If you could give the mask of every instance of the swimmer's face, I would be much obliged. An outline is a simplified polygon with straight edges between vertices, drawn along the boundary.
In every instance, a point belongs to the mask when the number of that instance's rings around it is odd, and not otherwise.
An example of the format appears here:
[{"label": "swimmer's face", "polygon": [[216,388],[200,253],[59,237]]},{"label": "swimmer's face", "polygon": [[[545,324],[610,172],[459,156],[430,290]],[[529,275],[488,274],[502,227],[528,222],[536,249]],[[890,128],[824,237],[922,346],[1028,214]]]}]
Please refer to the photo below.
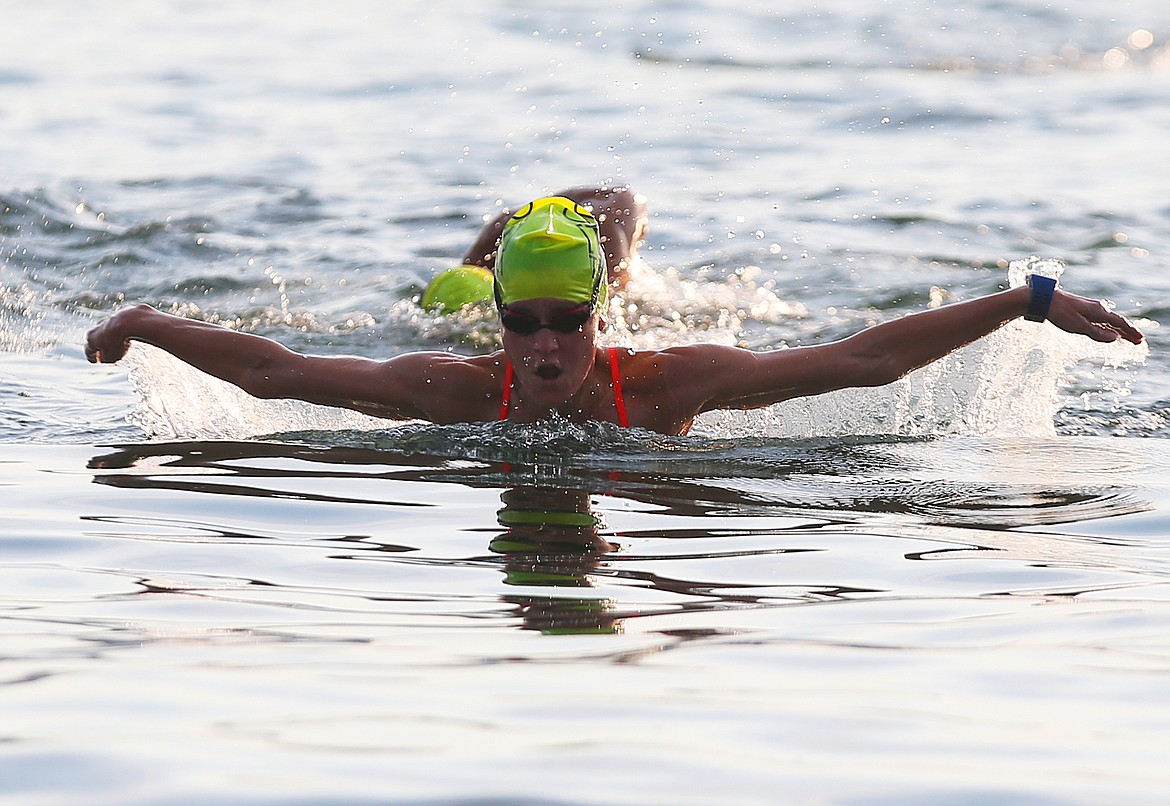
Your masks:
[{"label": "swimmer's face", "polygon": [[500,311],[503,325],[503,345],[513,363],[517,379],[536,405],[554,407],[568,401],[581,387],[588,376],[594,360],[594,347],[598,329],[598,317],[590,306],[559,299],[541,298],[513,303]]}]

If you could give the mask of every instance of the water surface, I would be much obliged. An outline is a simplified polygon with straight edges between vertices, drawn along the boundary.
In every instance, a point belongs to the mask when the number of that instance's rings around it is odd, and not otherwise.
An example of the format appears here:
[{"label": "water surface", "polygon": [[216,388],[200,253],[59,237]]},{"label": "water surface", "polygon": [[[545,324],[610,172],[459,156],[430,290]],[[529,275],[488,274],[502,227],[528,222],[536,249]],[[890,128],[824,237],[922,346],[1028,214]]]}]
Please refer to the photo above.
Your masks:
[{"label": "water surface", "polygon": [[[704,0],[609,5],[441,2],[403,5],[343,3],[28,5],[6,8],[0,91],[0,796],[15,803],[840,803],[1159,803],[1167,790],[1170,529],[1165,258],[1170,239],[1163,138],[1170,122],[1163,4],[861,4],[720,5]],[[1064,263],[1066,288],[1110,300],[1147,330],[1148,347],[1099,347],[1023,322],[893,386],[705,419],[684,439],[560,423],[447,427],[379,422],[326,409],[250,400],[140,346],[119,367],[88,366],[78,347],[86,329],[122,304],[141,301],[327,354],[496,349],[495,321],[481,312],[438,321],[416,305],[425,281],[458,258],[494,209],[570,185],[628,181],[650,198],[651,231],[636,278],[612,316],[611,341],[643,348],[703,339],[767,350],[839,338],[869,324],[1011,285],[1034,257]]]}]

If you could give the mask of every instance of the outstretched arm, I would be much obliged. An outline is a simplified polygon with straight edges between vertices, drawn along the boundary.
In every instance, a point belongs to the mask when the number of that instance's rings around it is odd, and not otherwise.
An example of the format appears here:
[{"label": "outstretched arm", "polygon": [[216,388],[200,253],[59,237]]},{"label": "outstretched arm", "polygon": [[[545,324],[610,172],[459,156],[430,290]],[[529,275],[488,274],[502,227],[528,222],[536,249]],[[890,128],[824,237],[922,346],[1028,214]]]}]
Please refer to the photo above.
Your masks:
[{"label": "outstretched arm", "polygon": [[[866,330],[841,342],[849,348],[845,353],[866,367],[865,377],[873,382],[863,385],[880,385],[897,379],[991,333],[1027,311],[1031,294],[1029,287],[1020,287],[1008,291],[903,317]],[[1136,343],[1143,340],[1142,333],[1123,317],[1105,307],[1101,302],[1057,290],[1046,318],[1060,329],[1102,342],[1112,342],[1120,338]]]},{"label": "outstretched arm", "polygon": [[391,419],[426,419],[438,422],[450,422],[477,418],[477,412],[463,410],[468,396],[452,393],[453,388],[483,385],[490,373],[480,366],[444,353],[411,353],[385,361],[353,357],[312,356],[299,354],[269,339],[206,323],[166,314],[143,304],[119,311],[88,333],[84,354],[90,362],[113,363],[124,357],[133,340],[155,345],[193,367],[235,385],[255,397],[297,399],[318,404],[348,408]]},{"label": "outstretched arm", "polygon": [[88,332],[85,347],[86,358],[92,363],[115,363],[123,358],[134,340],[157,346],[195,368],[238,386],[258,397],[272,396],[263,394],[264,387],[277,384],[272,373],[286,372],[296,355],[274,341],[258,336],[230,330],[220,326],[163,313],[146,304],[121,309]]},{"label": "outstretched arm", "polygon": [[[796,397],[813,395],[848,387],[878,386],[890,383],[994,331],[1027,311],[1031,292],[1026,286],[969,301],[921,312],[872,327],[846,339],[831,344],[758,354],[732,350],[708,358],[718,370],[708,375],[709,396],[699,410],[758,407]],[[1143,334],[1123,317],[1109,310],[1102,303],[1057,290],[1047,319],[1062,330],[1108,343],[1121,339],[1134,343],[1142,342]]]}]

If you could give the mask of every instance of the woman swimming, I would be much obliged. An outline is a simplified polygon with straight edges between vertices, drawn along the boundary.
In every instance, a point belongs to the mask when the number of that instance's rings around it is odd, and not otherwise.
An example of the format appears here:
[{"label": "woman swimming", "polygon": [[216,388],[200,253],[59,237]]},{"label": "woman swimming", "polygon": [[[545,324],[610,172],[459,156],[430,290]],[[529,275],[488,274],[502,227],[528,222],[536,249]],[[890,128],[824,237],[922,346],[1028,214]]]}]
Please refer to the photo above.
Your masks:
[{"label": "woman swimming", "polygon": [[486,356],[460,356],[445,352],[410,352],[386,360],[298,354],[266,338],[162,313],[146,305],[123,308],[88,333],[85,351],[91,363],[120,361],[134,340],[155,345],[200,370],[231,383],[259,398],[287,398],[352,409],[387,419],[420,419],[438,423],[493,421],[504,410],[509,421],[534,422],[557,414],[572,421],[620,422],[665,434],[685,434],[698,414],[719,409],[749,409],[844,388],[885,385],[1021,317],[1050,322],[1063,330],[1102,342],[1143,340],[1140,330],[1103,304],[1059,290],[1054,279],[1033,275],[1026,286],[888,321],[832,343],[763,352],[712,344],[696,344],[656,350],[608,352],[597,346],[611,283],[610,260],[630,255],[613,240],[607,254],[597,217],[584,205],[569,197],[548,197],[527,204],[503,223],[498,248],[491,252],[492,296],[502,327],[502,350]]}]

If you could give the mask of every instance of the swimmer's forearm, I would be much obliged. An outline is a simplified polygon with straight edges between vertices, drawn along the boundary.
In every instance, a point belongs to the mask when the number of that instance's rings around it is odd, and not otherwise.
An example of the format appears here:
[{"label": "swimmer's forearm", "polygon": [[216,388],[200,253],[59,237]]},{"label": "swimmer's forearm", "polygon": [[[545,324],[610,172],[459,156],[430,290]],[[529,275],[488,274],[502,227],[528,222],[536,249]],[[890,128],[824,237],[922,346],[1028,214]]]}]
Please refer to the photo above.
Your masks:
[{"label": "swimmer's forearm", "polygon": [[273,394],[272,383],[298,358],[295,353],[267,338],[235,331],[216,325],[167,314],[145,305],[138,305],[118,312],[90,332],[87,338],[86,355],[92,362],[113,363],[122,358],[132,342],[142,342],[158,347],[199,370],[238,386],[252,394],[263,397],[280,396]]},{"label": "swimmer's forearm", "polygon": [[[880,385],[897,379],[991,333],[1027,312],[1031,296],[1030,288],[1023,286],[1000,293],[915,314],[877,326],[848,339],[875,374],[865,385]],[[1136,344],[1143,340],[1142,334],[1123,317],[1107,309],[1102,303],[1057,290],[1047,318],[1060,329],[1104,342],[1111,342],[1120,338]]]},{"label": "swimmer's forearm", "polygon": [[858,380],[858,385],[875,386],[891,382],[993,332],[1026,312],[1030,293],[1028,288],[1023,287],[964,302],[913,314],[872,327],[849,338],[842,344],[849,346],[856,359],[865,370]]}]

